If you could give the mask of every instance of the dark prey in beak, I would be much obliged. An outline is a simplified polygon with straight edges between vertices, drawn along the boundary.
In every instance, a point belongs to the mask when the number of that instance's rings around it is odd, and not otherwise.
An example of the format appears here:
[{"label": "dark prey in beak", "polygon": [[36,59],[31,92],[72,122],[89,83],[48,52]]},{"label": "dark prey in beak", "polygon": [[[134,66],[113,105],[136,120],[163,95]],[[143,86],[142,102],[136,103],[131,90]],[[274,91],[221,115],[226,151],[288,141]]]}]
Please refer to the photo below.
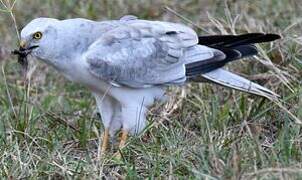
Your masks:
[{"label": "dark prey in beak", "polygon": [[37,46],[33,46],[27,49],[21,47],[18,49],[13,50],[11,53],[14,55],[18,55],[18,63],[21,64],[22,67],[26,72],[28,68],[28,61],[27,57],[31,52],[33,49],[39,47]]}]

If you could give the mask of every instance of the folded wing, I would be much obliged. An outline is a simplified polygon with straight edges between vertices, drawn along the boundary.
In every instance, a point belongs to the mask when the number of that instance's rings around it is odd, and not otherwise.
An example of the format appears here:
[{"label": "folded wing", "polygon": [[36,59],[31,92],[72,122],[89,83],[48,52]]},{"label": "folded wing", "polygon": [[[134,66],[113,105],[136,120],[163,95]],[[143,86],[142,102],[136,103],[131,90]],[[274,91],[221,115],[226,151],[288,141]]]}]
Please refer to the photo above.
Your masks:
[{"label": "folded wing", "polygon": [[[89,71],[95,76],[116,85],[121,85],[136,88],[149,87],[149,86],[165,84],[179,84],[185,82],[186,79],[184,61],[187,59],[182,58],[186,49],[195,46],[198,42],[198,38],[195,32],[191,29],[185,26],[177,24],[165,22],[150,21],[138,20],[134,18],[121,20],[118,27],[105,33],[95,42],[90,46],[84,57],[89,65]],[[204,53],[202,58],[210,58],[214,55],[209,48]]]}]

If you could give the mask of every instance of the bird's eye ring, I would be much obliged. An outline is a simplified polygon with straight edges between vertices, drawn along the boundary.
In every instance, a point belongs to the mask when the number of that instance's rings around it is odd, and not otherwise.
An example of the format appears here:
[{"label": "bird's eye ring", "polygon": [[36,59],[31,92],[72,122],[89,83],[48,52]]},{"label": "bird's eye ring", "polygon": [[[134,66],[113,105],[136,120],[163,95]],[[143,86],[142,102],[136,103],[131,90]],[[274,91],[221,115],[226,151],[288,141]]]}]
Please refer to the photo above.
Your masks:
[{"label": "bird's eye ring", "polygon": [[37,32],[33,34],[33,38],[37,40],[41,39],[42,37],[42,33],[41,32]]}]

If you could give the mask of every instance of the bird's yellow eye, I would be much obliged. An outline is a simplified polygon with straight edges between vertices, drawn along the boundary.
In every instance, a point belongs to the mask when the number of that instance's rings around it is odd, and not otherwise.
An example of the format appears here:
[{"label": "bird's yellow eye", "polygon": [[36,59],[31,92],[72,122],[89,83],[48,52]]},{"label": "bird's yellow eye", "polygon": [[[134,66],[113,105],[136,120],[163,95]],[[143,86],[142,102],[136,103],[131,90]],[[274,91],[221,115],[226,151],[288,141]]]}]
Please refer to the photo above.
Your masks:
[{"label": "bird's yellow eye", "polygon": [[42,33],[41,32],[37,32],[33,34],[33,38],[37,40],[41,39],[42,37]]}]

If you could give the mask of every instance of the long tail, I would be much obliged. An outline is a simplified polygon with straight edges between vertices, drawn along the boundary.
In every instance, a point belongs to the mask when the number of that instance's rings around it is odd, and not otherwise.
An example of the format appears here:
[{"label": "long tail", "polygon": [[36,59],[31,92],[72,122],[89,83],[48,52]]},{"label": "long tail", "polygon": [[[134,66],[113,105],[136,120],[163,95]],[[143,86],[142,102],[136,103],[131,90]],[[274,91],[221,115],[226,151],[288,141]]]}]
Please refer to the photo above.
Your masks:
[{"label": "long tail", "polygon": [[265,97],[271,100],[275,100],[278,99],[279,95],[270,90],[247,79],[228,71],[224,70],[220,68],[207,73],[200,75],[205,79],[220,85],[252,94],[253,94]]},{"label": "long tail", "polygon": [[236,35],[225,35],[203,36],[199,36],[199,44],[211,48],[215,50],[214,57],[206,60],[195,61],[186,65],[186,76],[190,79],[194,78],[200,75],[207,80],[218,84],[224,86],[243,91],[245,92],[262,96],[272,100],[277,98],[279,96],[277,94],[263,87],[244,78],[220,68],[228,63],[235,60],[250,56],[257,55],[258,53],[257,49],[254,44],[273,41],[280,38],[280,36],[275,34],[249,33],[250,34]]}]

